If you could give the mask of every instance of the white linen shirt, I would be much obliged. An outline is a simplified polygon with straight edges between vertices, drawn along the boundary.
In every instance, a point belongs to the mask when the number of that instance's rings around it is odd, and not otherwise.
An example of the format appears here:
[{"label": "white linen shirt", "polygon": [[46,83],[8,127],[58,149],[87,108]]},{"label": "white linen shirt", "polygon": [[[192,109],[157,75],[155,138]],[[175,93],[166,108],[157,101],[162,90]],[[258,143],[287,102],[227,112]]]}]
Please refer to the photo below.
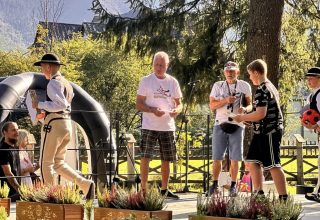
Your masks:
[{"label": "white linen shirt", "polygon": [[58,73],[51,77],[51,78],[47,86],[47,96],[52,100],[50,101],[39,102],[38,104],[38,108],[50,112],[55,112],[64,111],[71,108],[70,104],[66,98],[64,94],[65,87],[64,87],[60,81],[61,80],[54,79],[55,76],[58,76],[62,74]]}]

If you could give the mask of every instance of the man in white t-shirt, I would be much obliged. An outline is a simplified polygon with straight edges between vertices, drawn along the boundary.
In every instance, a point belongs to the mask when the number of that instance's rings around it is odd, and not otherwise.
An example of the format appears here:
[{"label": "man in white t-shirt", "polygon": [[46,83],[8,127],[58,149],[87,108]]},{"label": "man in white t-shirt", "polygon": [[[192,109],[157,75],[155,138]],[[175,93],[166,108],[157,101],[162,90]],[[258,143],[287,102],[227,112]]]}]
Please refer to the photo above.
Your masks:
[{"label": "man in white t-shirt", "polygon": [[182,111],[182,105],[181,101],[182,95],[178,81],[173,77],[166,73],[169,65],[169,58],[167,53],[161,51],[156,53],[153,60],[153,70],[154,72],[142,78],[137,92],[136,109],[143,112],[140,149],[141,157],[141,164],[140,168],[141,176],[141,187],[144,193],[147,189],[147,185],[149,169],[149,164],[150,160],[154,154],[154,149],[158,140],[160,146],[161,166],[161,172],[162,178],[161,191],[162,195],[169,197],[178,199],[179,197],[167,189],[170,171],[170,162],[176,161],[175,130],[175,117]]},{"label": "man in white t-shirt", "polygon": [[212,155],[213,163],[212,172],[213,184],[209,190],[209,194],[217,193],[219,184],[218,180],[222,167],[222,162],[225,157],[226,150],[229,149],[229,157],[231,161],[231,164],[229,172],[231,177],[230,196],[236,196],[237,192],[236,187],[236,183],[239,166],[238,162],[243,160],[243,145],[244,129],[245,125],[242,123],[237,123],[231,120],[232,114],[245,113],[252,110],[252,94],[250,85],[246,82],[238,79],[240,72],[238,64],[234,62],[230,61],[225,64],[224,71],[225,81],[219,81],[214,83],[210,96],[210,109],[216,111],[212,142]]}]

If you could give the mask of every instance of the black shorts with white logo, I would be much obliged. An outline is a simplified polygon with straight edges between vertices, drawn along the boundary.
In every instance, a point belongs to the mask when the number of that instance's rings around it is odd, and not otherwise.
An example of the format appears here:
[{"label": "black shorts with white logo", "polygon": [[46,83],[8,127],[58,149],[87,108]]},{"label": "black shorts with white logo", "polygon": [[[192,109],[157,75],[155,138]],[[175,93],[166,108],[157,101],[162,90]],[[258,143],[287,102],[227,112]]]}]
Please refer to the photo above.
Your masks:
[{"label": "black shorts with white logo", "polygon": [[254,134],[245,160],[246,162],[257,163],[261,165],[264,169],[265,170],[269,170],[275,167],[281,167],[280,158],[280,147],[282,135],[282,130],[274,130],[274,131],[267,134]]}]

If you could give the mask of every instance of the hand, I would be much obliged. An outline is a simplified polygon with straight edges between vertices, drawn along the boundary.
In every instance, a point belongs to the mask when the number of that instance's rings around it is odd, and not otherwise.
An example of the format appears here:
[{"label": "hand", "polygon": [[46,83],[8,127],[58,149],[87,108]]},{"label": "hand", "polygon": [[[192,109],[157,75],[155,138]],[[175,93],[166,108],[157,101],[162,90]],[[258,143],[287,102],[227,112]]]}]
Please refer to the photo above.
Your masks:
[{"label": "hand", "polygon": [[40,113],[36,115],[36,118],[39,120],[45,118],[45,113],[41,111],[40,112]]},{"label": "hand", "polygon": [[245,107],[241,107],[238,109],[238,113],[241,114],[247,113],[247,111]]},{"label": "hand", "polygon": [[235,121],[239,123],[242,122],[242,118],[240,114],[230,117]]},{"label": "hand", "polygon": [[153,108],[153,111],[152,112],[158,117],[160,117],[164,115],[166,113],[159,108]]},{"label": "hand", "polygon": [[169,113],[170,116],[176,118],[174,117],[178,117],[176,116],[180,113],[179,112],[178,113],[176,109],[172,109],[172,112]]},{"label": "hand", "polygon": [[229,96],[225,98],[228,104],[231,104],[235,102],[236,98],[236,96]]}]

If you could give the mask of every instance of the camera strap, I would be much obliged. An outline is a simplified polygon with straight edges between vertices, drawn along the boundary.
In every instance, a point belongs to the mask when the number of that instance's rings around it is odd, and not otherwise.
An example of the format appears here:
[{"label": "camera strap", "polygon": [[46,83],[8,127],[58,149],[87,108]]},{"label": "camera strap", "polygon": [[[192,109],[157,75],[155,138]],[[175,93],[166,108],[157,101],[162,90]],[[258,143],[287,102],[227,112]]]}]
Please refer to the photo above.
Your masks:
[{"label": "camera strap", "polygon": [[[237,85],[237,81],[239,80],[236,80],[235,85],[234,91],[232,94],[231,91],[228,81],[227,83],[227,80],[225,81],[227,86],[228,91],[228,95],[230,96],[234,96],[236,93]],[[231,112],[233,112],[233,103],[231,104],[229,104],[231,109]]]}]

